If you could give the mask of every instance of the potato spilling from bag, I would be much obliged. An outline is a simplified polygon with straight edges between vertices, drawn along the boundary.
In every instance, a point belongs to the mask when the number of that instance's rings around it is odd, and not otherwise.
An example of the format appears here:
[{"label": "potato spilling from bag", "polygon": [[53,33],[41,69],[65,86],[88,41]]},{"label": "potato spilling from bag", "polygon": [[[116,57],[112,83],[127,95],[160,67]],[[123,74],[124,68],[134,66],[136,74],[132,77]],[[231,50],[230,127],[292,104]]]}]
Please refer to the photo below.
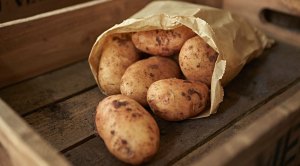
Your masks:
[{"label": "potato spilling from bag", "polygon": [[161,79],[172,78],[178,78],[180,74],[180,70],[178,64],[171,59],[157,56],[155,56],[147,59],[141,60],[129,66],[122,77],[121,82],[120,88],[122,94],[127,96],[135,100],[143,105],[147,105],[147,91],[150,85],[154,82]]},{"label": "potato spilling from bag", "polygon": [[[187,79],[193,80],[195,78],[208,84],[214,66],[215,58],[210,62],[210,56],[216,56],[214,50],[207,45],[200,37],[192,37],[196,34],[185,26],[181,26],[172,30],[165,30],[143,31],[135,33],[131,37],[131,33],[116,34],[108,36],[104,45],[99,65],[98,81],[103,91],[110,96],[101,101],[97,107],[96,120],[97,131],[105,143],[110,152],[119,159],[130,164],[140,164],[148,160],[157,152],[160,138],[158,126],[153,118],[141,105],[145,106],[149,104],[150,107],[157,116],[165,120],[172,121],[179,121],[194,117],[200,113],[206,108],[209,98],[209,89],[204,83],[178,79],[183,77],[181,70]],[[147,58],[141,60],[143,52],[151,55]],[[173,59],[178,56],[178,52],[180,65]],[[200,69],[195,63],[201,63]],[[150,56],[152,55],[161,55],[159,56]]]},{"label": "potato spilling from bag", "polygon": [[[177,1],[153,1],[139,12],[135,14],[129,19],[109,29],[99,36],[93,47],[89,59],[89,63],[93,74],[99,87],[107,94],[123,94],[111,96],[102,101],[97,108],[96,122],[97,130],[111,153],[119,159],[130,164],[140,164],[146,161],[156,153],[159,145],[159,130],[157,124],[148,112],[142,106],[149,106],[158,117],[170,121],[179,121],[191,118],[200,118],[207,117],[217,112],[218,108],[224,97],[224,91],[223,86],[232,80],[242,69],[244,65],[260,55],[264,49],[272,43],[266,36],[243,19],[227,11],[205,6]],[[112,40],[116,34],[122,40]],[[146,60],[143,55],[150,56]]]},{"label": "potato spilling from bag", "polygon": [[193,82],[185,80],[177,79],[164,79],[155,82],[150,86],[147,95],[147,100],[153,112],[161,118],[170,121],[178,121],[186,119],[193,117],[197,115],[204,110],[207,104],[209,96],[209,91],[208,87],[204,84],[200,82]]},{"label": "potato spilling from bag", "polygon": [[100,102],[97,108],[96,119],[96,127],[99,134],[104,141],[106,146],[111,153],[119,159],[127,163],[136,165],[148,161],[157,151],[159,147],[159,129],[155,121],[151,115],[138,103],[134,100],[126,96],[122,95],[114,95],[106,98]]}]

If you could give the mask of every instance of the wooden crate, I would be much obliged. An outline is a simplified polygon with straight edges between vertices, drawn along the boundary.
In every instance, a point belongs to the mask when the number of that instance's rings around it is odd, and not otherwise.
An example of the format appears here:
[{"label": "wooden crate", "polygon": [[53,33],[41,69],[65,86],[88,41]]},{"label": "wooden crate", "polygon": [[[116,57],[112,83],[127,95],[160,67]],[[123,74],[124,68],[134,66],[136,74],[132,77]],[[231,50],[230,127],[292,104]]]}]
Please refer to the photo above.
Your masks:
[{"label": "wooden crate", "polygon": [[80,3],[87,2],[87,0],[62,0],[64,1],[58,0],[0,0],[0,23],[1,23],[31,16],[45,12],[46,12],[57,9],[76,4]]},{"label": "wooden crate", "polygon": [[289,43],[289,44],[299,46],[300,44],[300,0],[254,0],[247,2],[242,1],[244,0],[223,0],[223,7],[248,19],[250,22],[278,40]]},{"label": "wooden crate", "polygon": [[[150,1],[130,0],[99,0],[66,8],[56,11],[16,21],[0,24],[0,83],[1,87],[0,92],[0,158],[0,165],[113,165],[124,165],[109,153],[100,137],[96,133],[94,123],[95,109],[99,101],[105,97],[98,89],[92,76],[86,59],[94,41],[99,34],[112,25],[120,22],[144,6]],[[178,122],[168,122],[156,118],[161,132],[161,142],[159,152],[148,165],[242,165],[299,165],[300,150],[300,47],[291,45],[283,42],[279,42],[273,47],[265,51],[261,58],[255,60],[246,66],[242,71],[225,89],[225,98],[219,109],[218,113],[208,118]],[[190,2],[215,4],[220,7],[220,1],[194,1]]]}]

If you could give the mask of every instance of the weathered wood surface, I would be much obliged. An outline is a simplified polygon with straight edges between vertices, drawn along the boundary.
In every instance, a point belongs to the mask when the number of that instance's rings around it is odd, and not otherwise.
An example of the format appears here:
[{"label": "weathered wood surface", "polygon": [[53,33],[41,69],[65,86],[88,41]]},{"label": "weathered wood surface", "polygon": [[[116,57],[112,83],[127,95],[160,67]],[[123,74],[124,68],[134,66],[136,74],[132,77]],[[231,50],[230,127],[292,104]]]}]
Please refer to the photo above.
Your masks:
[{"label": "weathered wood surface", "polygon": [[[183,166],[202,163],[202,161],[208,154],[210,155],[219,148],[225,146],[230,143],[231,140],[236,136],[241,134],[251,125],[255,123],[256,124],[258,119],[265,116],[269,116],[274,121],[276,120],[273,119],[274,109],[280,105],[285,101],[295,94],[300,92],[300,82],[293,85],[287,90],[270,101],[258,109],[253,111],[246,115],[234,124],[227,129],[222,132],[221,133],[190,153],[186,156],[178,161],[173,165],[178,166]],[[266,153],[261,156],[264,156],[259,159],[262,164],[265,161],[270,161],[274,163],[274,161],[284,159],[281,157],[275,158],[274,153],[281,153],[277,156],[283,156],[282,154],[287,153],[282,150],[277,152],[274,148],[278,145],[273,145],[275,146],[269,148],[270,153]],[[290,150],[300,149],[300,140],[299,142],[300,137],[294,137],[299,140],[294,144],[294,147],[289,149]],[[287,134],[288,130],[293,125],[290,125],[285,128],[278,130],[280,134]],[[269,139],[267,142],[273,141],[282,145],[283,142],[276,142],[277,140],[274,139],[274,135],[269,135]],[[248,152],[253,156],[260,154],[256,151],[252,152]],[[251,134],[258,133],[254,131],[246,131]],[[299,95],[297,100],[299,105],[299,100],[300,96]],[[266,125],[265,122],[259,128]],[[216,157],[218,158],[223,157],[223,155]],[[290,154],[294,154],[298,152],[293,152]],[[212,160],[209,165],[212,165]],[[261,165],[268,165],[265,163]],[[227,154],[224,151],[223,154]],[[295,159],[293,162],[297,162]],[[225,162],[219,162],[223,164]],[[277,162],[278,164],[281,162]]]},{"label": "weathered wood surface", "polygon": [[99,92],[98,88],[94,88],[84,93],[76,96],[75,96],[63,102],[54,104],[50,106],[39,110],[23,118],[39,133],[56,148],[61,151],[89,137],[95,133],[94,126],[94,116],[96,108],[100,100],[104,99],[104,95]]},{"label": "weathered wood surface", "polygon": [[57,165],[66,166],[70,164],[48,144],[26,124],[23,119],[22,119],[7,105],[0,99],[0,165],[7,166],[17,166],[24,165],[33,166],[38,165],[42,166],[51,165]]},{"label": "weathered wood surface", "polygon": [[0,97],[8,104],[17,112],[21,115],[25,115],[37,109],[45,106],[65,99],[73,95],[73,96],[92,87],[97,86],[89,68],[87,61],[83,61],[63,68],[37,77],[30,80],[19,83],[0,90]]},{"label": "weathered wood surface", "polygon": [[[299,152],[300,144],[299,145],[300,137],[300,83],[298,83],[298,87],[293,94],[287,98],[283,98],[280,104],[273,108],[267,113],[251,124],[243,131],[236,135],[225,144],[217,148],[210,153],[210,155],[206,155],[203,159],[195,162],[194,165],[198,165],[198,164],[218,166],[223,165],[237,165],[241,163],[242,160],[245,166],[256,165],[258,166],[263,165],[299,165],[300,150]],[[218,160],[214,159],[218,156]]]}]

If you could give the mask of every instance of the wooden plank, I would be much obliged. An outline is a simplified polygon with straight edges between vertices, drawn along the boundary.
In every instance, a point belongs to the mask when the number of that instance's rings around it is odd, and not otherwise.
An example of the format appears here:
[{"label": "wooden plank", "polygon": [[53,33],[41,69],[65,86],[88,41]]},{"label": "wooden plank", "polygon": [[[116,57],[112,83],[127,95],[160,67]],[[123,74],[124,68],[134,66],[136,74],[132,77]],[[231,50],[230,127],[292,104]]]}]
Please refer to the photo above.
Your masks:
[{"label": "wooden plank", "polygon": [[[63,0],[65,1],[57,0],[12,0],[0,0],[0,23],[1,23],[14,20],[31,16],[42,13],[61,8],[80,3],[87,2],[87,0]],[[222,0],[187,0],[190,2],[194,3],[198,3],[207,5],[221,8],[222,6]],[[126,3],[130,3],[129,1]]]},{"label": "wooden plank", "polygon": [[65,1],[57,0],[7,0],[0,0],[0,23],[17,19],[27,17],[41,13],[53,10],[80,3],[85,2],[87,1],[85,0],[63,0]]},{"label": "wooden plank", "polygon": [[149,0],[142,1],[136,0],[130,0],[134,5],[129,4],[126,0],[97,0],[82,4],[27,18],[1,24],[0,25],[0,87],[28,78],[32,77],[51,70],[77,61],[81,59],[87,58],[92,45],[100,33],[131,15],[146,4]]},{"label": "wooden plank", "polygon": [[104,142],[99,138],[95,138],[88,140],[85,144],[85,146],[79,146],[74,148],[71,153],[69,152],[65,153],[66,158],[72,159],[73,165],[89,164],[90,166],[103,165],[107,166],[110,165],[125,165],[125,164],[118,160],[114,159],[105,146]]},{"label": "wooden plank", "polygon": [[59,154],[50,146],[23,121],[13,110],[0,99],[0,161],[0,165],[20,166],[21,165],[57,165],[66,166],[70,164]]},{"label": "wooden plank", "polygon": [[[247,113],[253,111],[285,90],[294,82],[299,81],[300,73],[300,66],[298,65],[300,49],[281,43],[280,43],[264,53],[264,56],[247,65],[240,75],[227,86],[225,90],[226,94],[225,99],[217,114],[205,119],[194,120],[190,120],[182,122],[168,122],[157,119],[161,130],[161,144],[159,153],[150,164],[163,164],[173,163],[187,154],[194,149],[205,143],[209,138],[214,136],[232,124]],[[87,140],[91,135],[95,133],[94,126],[94,117],[95,108],[101,98],[100,91],[96,88],[81,95],[60,103],[55,104],[50,107],[25,117],[28,122],[41,133],[43,137],[48,139],[51,144],[64,152],[74,164],[83,165],[87,165],[96,164],[89,158],[103,158],[99,154],[106,156],[104,162],[110,162],[113,164],[120,163],[110,155],[106,154],[106,150],[98,146],[98,142],[95,146],[92,142],[102,141],[99,137],[93,138],[82,144],[82,140]],[[86,149],[90,149],[90,151],[99,151],[93,156],[86,156],[91,152],[79,153]]]},{"label": "wooden plank", "polygon": [[[224,8],[232,12],[242,16],[246,18],[253,24],[259,28],[266,32],[278,40],[286,42],[293,45],[300,46],[300,34],[299,30],[300,18],[300,5],[299,1],[295,0],[254,0],[245,2],[240,0],[224,0],[223,5]],[[272,18],[265,18],[264,13],[265,8],[270,11],[268,17]],[[270,14],[275,11],[276,12],[280,12],[291,15],[290,16],[279,14]],[[280,26],[275,24],[279,22],[283,25],[285,25],[285,27]],[[292,30],[291,27],[295,27]]]},{"label": "wooden plank", "polygon": [[24,118],[31,126],[58,150],[61,151],[87,138],[95,133],[94,124],[94,116],[96,108],[100,100],[104,99],[104,95],[99,92],[98,87],[96,87],[82,94],[69,99],[60,103],[54,104],[50,106],[37,111],[29,115]]},{"label": "wooden plank", "polygon": [[[296,159],[300,157],[299,147],[300,149],[300,101],[299,103],[300,95],[300,87],[299,85],[294,94],[287,98],[283,99],[279,105],[273,108],[267,113],[245,129],[245,130],[236,135],[225,144],[217,148],[207,155],[201,160],[196,161],[193,165],[199,165],[199,164],[216,166],[223,165],[237,165],[242,162],[246,165],[299,165],[300,161]],[[218,156],[218,160],[214,159]]]},{"label": "wooden plank", "polygon": [[17,112],[21,115],[29,114],[32,111],[60,100],[62,100],[72,95],[79,93],[88,89],[92,87],[95,87],[96,83],[92,75],[88,65],[87,61],[85,60],[72,65],[37,77],[32,79],[0,90],[0,95],[3,100],[7,103]]},{"label": "wooden plank", "polygon": [[[300,81],[286,91],[279,95],[255,111],[248,114],[239,121],[234,124],[227,129],[216,136],[203,145],[196,149],[191,152],[175,163],[174,166],[182,166],[196,164],[201,165],[201,161],[206,157],[214,153],[214,151],[220,147],[226,146],[231,139],[235,136],[245,131],[251,124],[256,123],[258,119],[262,117],[271,112],[271,115],[267,116],[273,116],[273,109],[283,103],[287,99],[294,95],[294,94],[300,90]],[[269,152],[271,153],[266,154],[265,159],[269,159],[274,155],[274,151]],[[288,128],[277,131],[285,135],[290,126]],[[300,146],[300,140],[295,145],[295,147]],[[254,153],[252,152],[253,155],[258,154],[257,152]],[[270,141],[274,141],[273,136]],[[272,147],[271,150],[275,150]],[[276,158],[279,159],[281,158]]]}]

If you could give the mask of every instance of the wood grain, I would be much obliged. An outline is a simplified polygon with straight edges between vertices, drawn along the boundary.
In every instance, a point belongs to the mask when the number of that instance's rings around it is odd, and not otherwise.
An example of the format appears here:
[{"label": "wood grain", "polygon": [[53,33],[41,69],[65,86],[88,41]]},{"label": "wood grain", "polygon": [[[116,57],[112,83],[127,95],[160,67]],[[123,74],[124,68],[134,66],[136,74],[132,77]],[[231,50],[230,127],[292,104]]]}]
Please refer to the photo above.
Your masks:
[{"label": "wood grain", "polygon": [[97,36],[110,27],[128,17],[145,5],[148,1],[130,0],[135,5],[131,5],[125,0],[98,0],[90,2],[31,17],[11,22],[0,24],[0,87],[41,74],[54,69],[77,61],[88,57],[89,52]]},{"label": "wood grain", "polygon": [[[272,113],[266,116],[272,116],[274,107],[277,107],[300,90],[300,81],[294,84],[284,92],[273,99],[255,111],[251,112],[228,128],[215,137],[214,137],[206,143],[198,148],[194,150],[183,158],[177,161],[173,166],[182,166],[196,164],[200,164],[204,158],[213,153],[220,147],[226,146],[232,138],[243,132],[251,125],[259,119],[269,113]],[[274,151],[273,147],[269,148],[271,152],[265,157],[268,158],[272,157]],[[280,130],[280,133],[284,134],[290,126],[285,129]],[[257,151],[248,153],[254,155],[258,154]],[[273,136],[271,136],[270,141],[274,141]],[[300,146],[300,142],[294,146]],[[222,153],[226,155],[226,152]],[[220,159],[220,156],[216,157]]]},{"label": "wood grain", "polygon": [[24,118],[31,126],[58,150],[61,151],[87,138],[95,133],[94,124],[94,116],[96,108],[100,100],[102,100],[105,96],[99,92],[97,87],[86,92],[69,99],[60,103],[54,104],[46,108],[41,109],[34,113],[29,115]]},{"label": "wood grain", "polygon": [[[296,150],[299,150],[300,146],[298,142],[300,139],[300,104],[299,100],[300,96],[300,85],[298,82],[298,86],[294,93],[287,98],[282,98],[280,104],[270,110],[252,124],[229,140],[222,146],[218,147],[209,154],[211,155],[207,155],[201,160],[199,160],[193,164],[198,166],[200,163],[207,166],[207,164],[215,166],[228,165],[237,165],[241,163],[242,160],[245,165],[299,165],[299,159],[297,163],[296,159],[300,157],[300,153]],[[218,156],[218,160],[214,159]]]},{"label": "wood grain", "polygon": [[[276,96],[300,78],[300,66],[298,65],[300,49],[281,43],[266,51],[262,57],[247,65],[240,75],[227,86],[225,90],[226,94],[225,99],[217,114],[205,119],[194,120],[190,120],[182,122],[168,122],[157,119],[161,132],[161,144],[159,152],[150,164],[157,165],[163,165],[173,163],[180,159],[196,148],[206,143],[208,140],[217,135],[237,121],[246,114],[258,108]],[[76,165],[95,165],[104,162],[115,164],[121,164],[103,148],[103,143],[99,137],[91,138],[90,135],[95,133],[93,125],[94,121],[93,113],[98,102],[101,98],[100,91],[96,88],[81,95],[56,104],[27,116],[25,118],[35,129],[55,147],[64,151],[66,156]],[[89,137],[90,139],[84,143],[80,140],[85,140]],[[96,160],[89,160],[92,158]]]},{"label": "wood grain", "polygon": [[57,0],[7,0],[1,0],[0,3],[1,3],[0,8],[0,23],[3,22],[9,21],[21,18],[23,18],[38,14],[56,9],[62,8],[68,6],[84,2],[86,2],[86,0],[63,0],[65,1]]},{"label": "wood grain", "polygon": [[0,164],[3,165],[19,166],[22,165],[60,165],[65,166],[70,165],[63,157],[56,153],[54,149],[48,145],[45,141],[28,126],[13,110],[0,99],[0,160]]},{"label": "wood grain", "polygon": [[[300,34],[299,30],[300,18],[300,3],[292,3],[295,5],[289,6],[292,4],[285,0],[255,0],[246,2],[238,0],[223,0],[223,7],[228,10],[232,12],[242,16],[246,18],[254,25],[266,32],[271,36],[278,40],[286,42],[293,45],[300,46]],[[298,17],[298,19],[293,19],[296,21],[289,21],[285,28],[279,26],[272,23],[267,22],[267,20],[263,18],[262,11],[265,9],[269,9],[293,15]],[[290,25],[294,25],[298,31],[294,31],[289,29]],[[281,19],[279,18],[271,18],[274,19]]]},{"label": "wood grain", "polygon": [[34,78],[30,80],[13,85],[4,89],[0,90],[0,97],[7,103],[17,112],[21,115],[27,114],[34,110],[58,101],[67,98],[72,95],[79,93],[88,89],[92,87],[95,87],[96,83],[92,75],[88,65],[87,61],[85,60],[66,67]]}]

